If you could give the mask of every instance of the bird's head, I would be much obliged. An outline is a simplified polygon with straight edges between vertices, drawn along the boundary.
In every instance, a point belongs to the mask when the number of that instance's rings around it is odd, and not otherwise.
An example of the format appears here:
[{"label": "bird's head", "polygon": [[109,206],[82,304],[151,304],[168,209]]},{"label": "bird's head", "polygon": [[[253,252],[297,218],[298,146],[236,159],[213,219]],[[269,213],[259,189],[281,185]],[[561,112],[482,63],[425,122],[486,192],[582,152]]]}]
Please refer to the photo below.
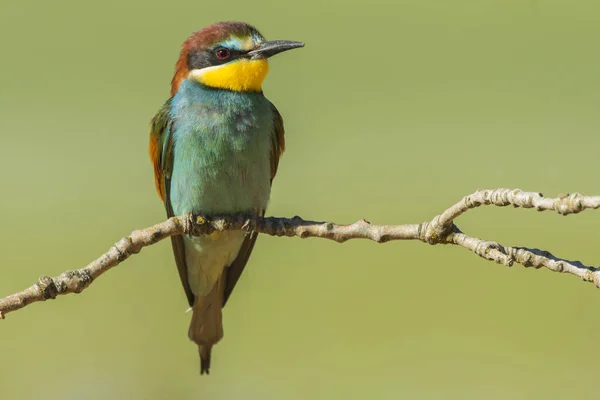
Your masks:
[{"label": "bird's head", "polygon": [[257,29],[250,25],[242,22],[220,22],[193,33],[183,44],[179,59],[176,65],[176,71],[172,81],[171,94],[175,94],[183,80],[188,79],[197,81],[206,86],[236,91],[261,92],[262,84],[268,72],[268,58],[284,51],[305,46],[300,42],[278,40],[274,41],[266,41]]}]

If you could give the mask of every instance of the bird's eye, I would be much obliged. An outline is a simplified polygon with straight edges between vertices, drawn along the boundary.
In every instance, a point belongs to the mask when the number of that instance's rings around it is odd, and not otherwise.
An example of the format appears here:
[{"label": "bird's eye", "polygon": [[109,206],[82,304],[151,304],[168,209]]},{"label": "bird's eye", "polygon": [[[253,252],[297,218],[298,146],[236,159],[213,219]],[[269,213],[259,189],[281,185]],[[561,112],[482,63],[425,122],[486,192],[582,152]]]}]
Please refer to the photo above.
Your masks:
[{"label": "bird's eye", "polygon": [[230,52],[229,50],[224,48],[220,48],[215,53],[218,58],[223,60],[229,58],[230,56]]}]

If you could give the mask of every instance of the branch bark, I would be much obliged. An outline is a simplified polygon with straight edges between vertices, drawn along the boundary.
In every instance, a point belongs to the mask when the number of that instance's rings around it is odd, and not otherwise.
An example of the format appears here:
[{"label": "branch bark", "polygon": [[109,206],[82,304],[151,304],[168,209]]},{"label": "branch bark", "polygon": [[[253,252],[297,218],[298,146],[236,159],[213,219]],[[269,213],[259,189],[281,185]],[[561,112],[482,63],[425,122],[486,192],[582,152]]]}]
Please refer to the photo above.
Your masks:
[{"label": "branch bark", "polygon": [[296,216],[292,218],[259,217],[254,215],[242,214],[227,216],[198,216],[186,215],[173,217],[164,222],[145,229],[137,230],[120,240],[105,253],[82,269],[67,271],[56,277],[43,276],[30,287],[0,300],[0,318],[4,319],[6,313],[18,310],[32,303],[55,298],[59,295],[81,292],[102,274],[144,248],[171,236],[185,234],[197,236],[227,230],[240,230],[253,231],[274,236],[297,236],[301,238],[314,237],[329,239],[341,243],[351,239],[368,239],[380,243],[396,240],[417,240],[431,244],[447,244],[460,246],[485,259],[510,266],[515,262],[526,267],[545,268],[555,272],[563,272],[575,275],[600,287],[600,269],[584,265],[580,262],[561,259],[546,251],[521,247],[508,247],[466,235],[454,223],[455,219],[469,210],[481,206],[511,206],[525,208],[534,208],[540,211],[553,210],[563,215],[578,213],[586,209],[600,209],[600,196],[585,196],[577,193],[555,198],[545,198],[541,193],[527,192],[516,189],[494,189],[490,190],[479,190],[467,196],[430,221],[417,224],[393,225],[374,225],[365,220],[349,225],[339,225],[329,222],[308,221]]}]

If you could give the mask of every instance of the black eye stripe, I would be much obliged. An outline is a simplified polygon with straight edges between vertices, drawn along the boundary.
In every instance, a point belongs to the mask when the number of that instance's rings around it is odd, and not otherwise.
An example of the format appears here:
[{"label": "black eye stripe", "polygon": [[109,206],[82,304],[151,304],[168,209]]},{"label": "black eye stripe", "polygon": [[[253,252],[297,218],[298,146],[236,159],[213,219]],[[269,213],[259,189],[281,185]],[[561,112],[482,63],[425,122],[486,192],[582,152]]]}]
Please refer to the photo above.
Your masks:
[{"label": "black eye stripe", "polygon": [[187,60],[188,67],[190,70],[197,69],[205,68],[211,66],[211,56],[207,52],[201,51],[192,51],[188,53]]},{"label": "black eye stripe", "polygon": [[230,55],[233,56],[239,56],[246,53],[246,51],[241,51],[237,49],[230,48],[221,46],[219,46],[212,49],[213,53],[217,54],[216,53],[217,51],[223,49],[229,51]]},{"label": "black eye stripe", "polygon": [[[235,49],[225,48],[220,46],[209,50],[197,51],[189,51],[187,58],[187,62],[189,70],[200,69],[212,66],[220,65],[235,60],[244,56],[248,52]],[[229,51],[229,56],[223,59],[218,57],[216,53],[221,49],[225,49]]]}]

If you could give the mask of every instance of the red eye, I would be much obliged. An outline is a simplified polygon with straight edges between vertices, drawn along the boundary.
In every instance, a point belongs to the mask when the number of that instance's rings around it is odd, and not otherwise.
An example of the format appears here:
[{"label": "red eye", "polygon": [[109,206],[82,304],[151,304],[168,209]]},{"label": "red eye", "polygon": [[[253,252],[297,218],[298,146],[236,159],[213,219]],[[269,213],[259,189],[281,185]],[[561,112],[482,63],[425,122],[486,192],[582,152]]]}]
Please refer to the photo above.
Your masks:
[{"label": "red eye", "polygon": [[218,49],[215,54],[218,58],[223,60],[229,58],[230,56],[230,52],[228,49],[222,48],[220,49]]}]

